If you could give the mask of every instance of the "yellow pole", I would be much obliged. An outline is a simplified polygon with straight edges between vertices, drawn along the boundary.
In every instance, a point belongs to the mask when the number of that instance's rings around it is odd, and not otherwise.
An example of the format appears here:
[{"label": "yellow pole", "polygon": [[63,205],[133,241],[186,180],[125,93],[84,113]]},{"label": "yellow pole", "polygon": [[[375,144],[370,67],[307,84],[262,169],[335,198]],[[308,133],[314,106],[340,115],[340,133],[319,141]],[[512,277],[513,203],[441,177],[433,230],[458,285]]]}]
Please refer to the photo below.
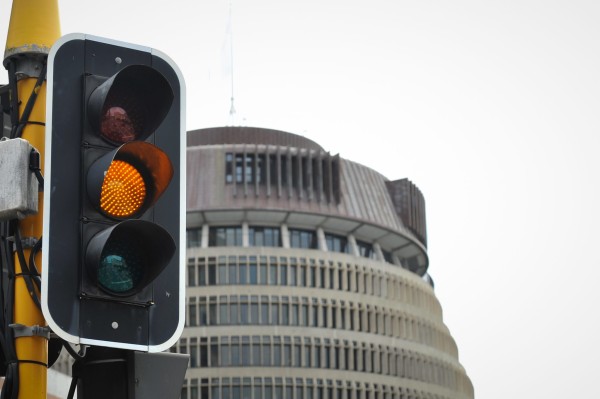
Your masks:
[{"label": "yellow pole", "polygon": [[[4,66],[13,61],[17,63],[16,73],[18,77],[17,90],[20,102],[19,117],[23,114],[24,109],[31,94],[51,46],[60,36],[60,27],[57,0],[14,0],[13,2],[4,58]],[[46,399],[47,383],[47,369],[39,364],[23,362],[19,364],[19,399]],[[23,278],[17,277],[15,286],[14,323],[29,326],[45,326],[46,324],[40,309],[33,302]],[[47,341],[44,337],[17,337],[15,343],[17,358],[21,360],[30,360],[48,364]],[[42,234],[43,206],[43,194],[39,194],[39,213],[26,218],[19,223],[21,238],[32,237],[39,239]],[[27,124],[22,131],[22,138],[27,140],[40,152],[42,169],[44,165],[45,126],[38,124]],[[45,123],[46,82],[37,91],[37,98],[29,117],[29,121]],[[23,268],[15,255],[15,271],[18,275]],[[37,252],[36,263],[41,272],[41,253]],[[25,249],[25,259],[29,259],[30,249]]]}]

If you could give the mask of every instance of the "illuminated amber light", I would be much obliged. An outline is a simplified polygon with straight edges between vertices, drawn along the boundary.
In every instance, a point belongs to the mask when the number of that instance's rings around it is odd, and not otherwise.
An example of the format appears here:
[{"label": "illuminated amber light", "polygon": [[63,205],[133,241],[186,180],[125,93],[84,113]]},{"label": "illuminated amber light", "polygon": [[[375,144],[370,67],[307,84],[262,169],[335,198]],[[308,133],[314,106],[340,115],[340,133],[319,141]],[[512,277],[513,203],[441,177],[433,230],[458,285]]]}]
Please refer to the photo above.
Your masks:
[{"label": "illuminated amber light", "polygon": [[129,163],[119,160],[113,160],[109,167],[103,182],[101,193],[100,204],[101,209],[110,216],[117,217],[127,217],[133,215],[141,208],[146,196],[146,189],[144,180],[138,170]]}]

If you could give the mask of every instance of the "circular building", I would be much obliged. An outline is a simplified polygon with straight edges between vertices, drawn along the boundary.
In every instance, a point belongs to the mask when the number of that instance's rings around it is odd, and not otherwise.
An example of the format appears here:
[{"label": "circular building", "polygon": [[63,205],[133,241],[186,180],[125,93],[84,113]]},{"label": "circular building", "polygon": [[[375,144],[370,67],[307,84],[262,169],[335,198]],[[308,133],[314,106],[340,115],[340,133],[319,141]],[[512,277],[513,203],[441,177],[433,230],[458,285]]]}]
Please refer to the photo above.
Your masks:
[{"label": "circular building", "polygon": [[181,398],[189,399],[473,399],[473,387],[458,359],[457,347],[442,319],[442,310],[427,272],[426,226],[424,198],[418,188],[407,179],[391,181],[372,169],[329,153],[308,138],[280,131],[246,127],[221,127],[188,132],[187,167],[187,273],[186,328],[173,351],[191,354]]}]

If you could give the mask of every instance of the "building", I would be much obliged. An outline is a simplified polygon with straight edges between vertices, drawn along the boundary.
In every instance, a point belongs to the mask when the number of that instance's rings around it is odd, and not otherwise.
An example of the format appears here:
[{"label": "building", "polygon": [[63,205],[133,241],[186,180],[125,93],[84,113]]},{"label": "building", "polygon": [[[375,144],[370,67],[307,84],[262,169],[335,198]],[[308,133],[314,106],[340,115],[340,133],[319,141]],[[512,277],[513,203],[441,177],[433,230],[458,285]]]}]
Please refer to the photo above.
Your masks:
[{"label": "building", "polygon": [[456,345],[443,321],[441,307],[427,272],[428,264],[424,198],[418,188],[407,179],[391,181],[372,169],[327,152],[315,142],[291,133],[250,127],[222,127],[188,132],[187,171],[187,276],[186,327],[174,350],[192,355],[181,396],[186,399],[473,399],[473,386],[459,362]]}]

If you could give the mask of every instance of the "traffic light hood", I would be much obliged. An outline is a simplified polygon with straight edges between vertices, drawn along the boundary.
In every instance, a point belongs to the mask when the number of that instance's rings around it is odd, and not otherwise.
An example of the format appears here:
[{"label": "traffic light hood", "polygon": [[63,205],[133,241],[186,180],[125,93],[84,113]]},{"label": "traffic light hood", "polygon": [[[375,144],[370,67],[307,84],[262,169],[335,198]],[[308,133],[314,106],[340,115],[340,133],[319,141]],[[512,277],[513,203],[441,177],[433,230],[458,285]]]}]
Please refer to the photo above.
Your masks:
[{"label": "traffic light hood", "polygon": [[157,129],[163,120],[171,107],[174,98],[173,89],[163,75],[151,67],[143,65],[130,65],[118,72],[94,89],[89,98],[87,105],[88,118],[93,129],[104,139],[116,145],[135,140],[144,140]]}]

